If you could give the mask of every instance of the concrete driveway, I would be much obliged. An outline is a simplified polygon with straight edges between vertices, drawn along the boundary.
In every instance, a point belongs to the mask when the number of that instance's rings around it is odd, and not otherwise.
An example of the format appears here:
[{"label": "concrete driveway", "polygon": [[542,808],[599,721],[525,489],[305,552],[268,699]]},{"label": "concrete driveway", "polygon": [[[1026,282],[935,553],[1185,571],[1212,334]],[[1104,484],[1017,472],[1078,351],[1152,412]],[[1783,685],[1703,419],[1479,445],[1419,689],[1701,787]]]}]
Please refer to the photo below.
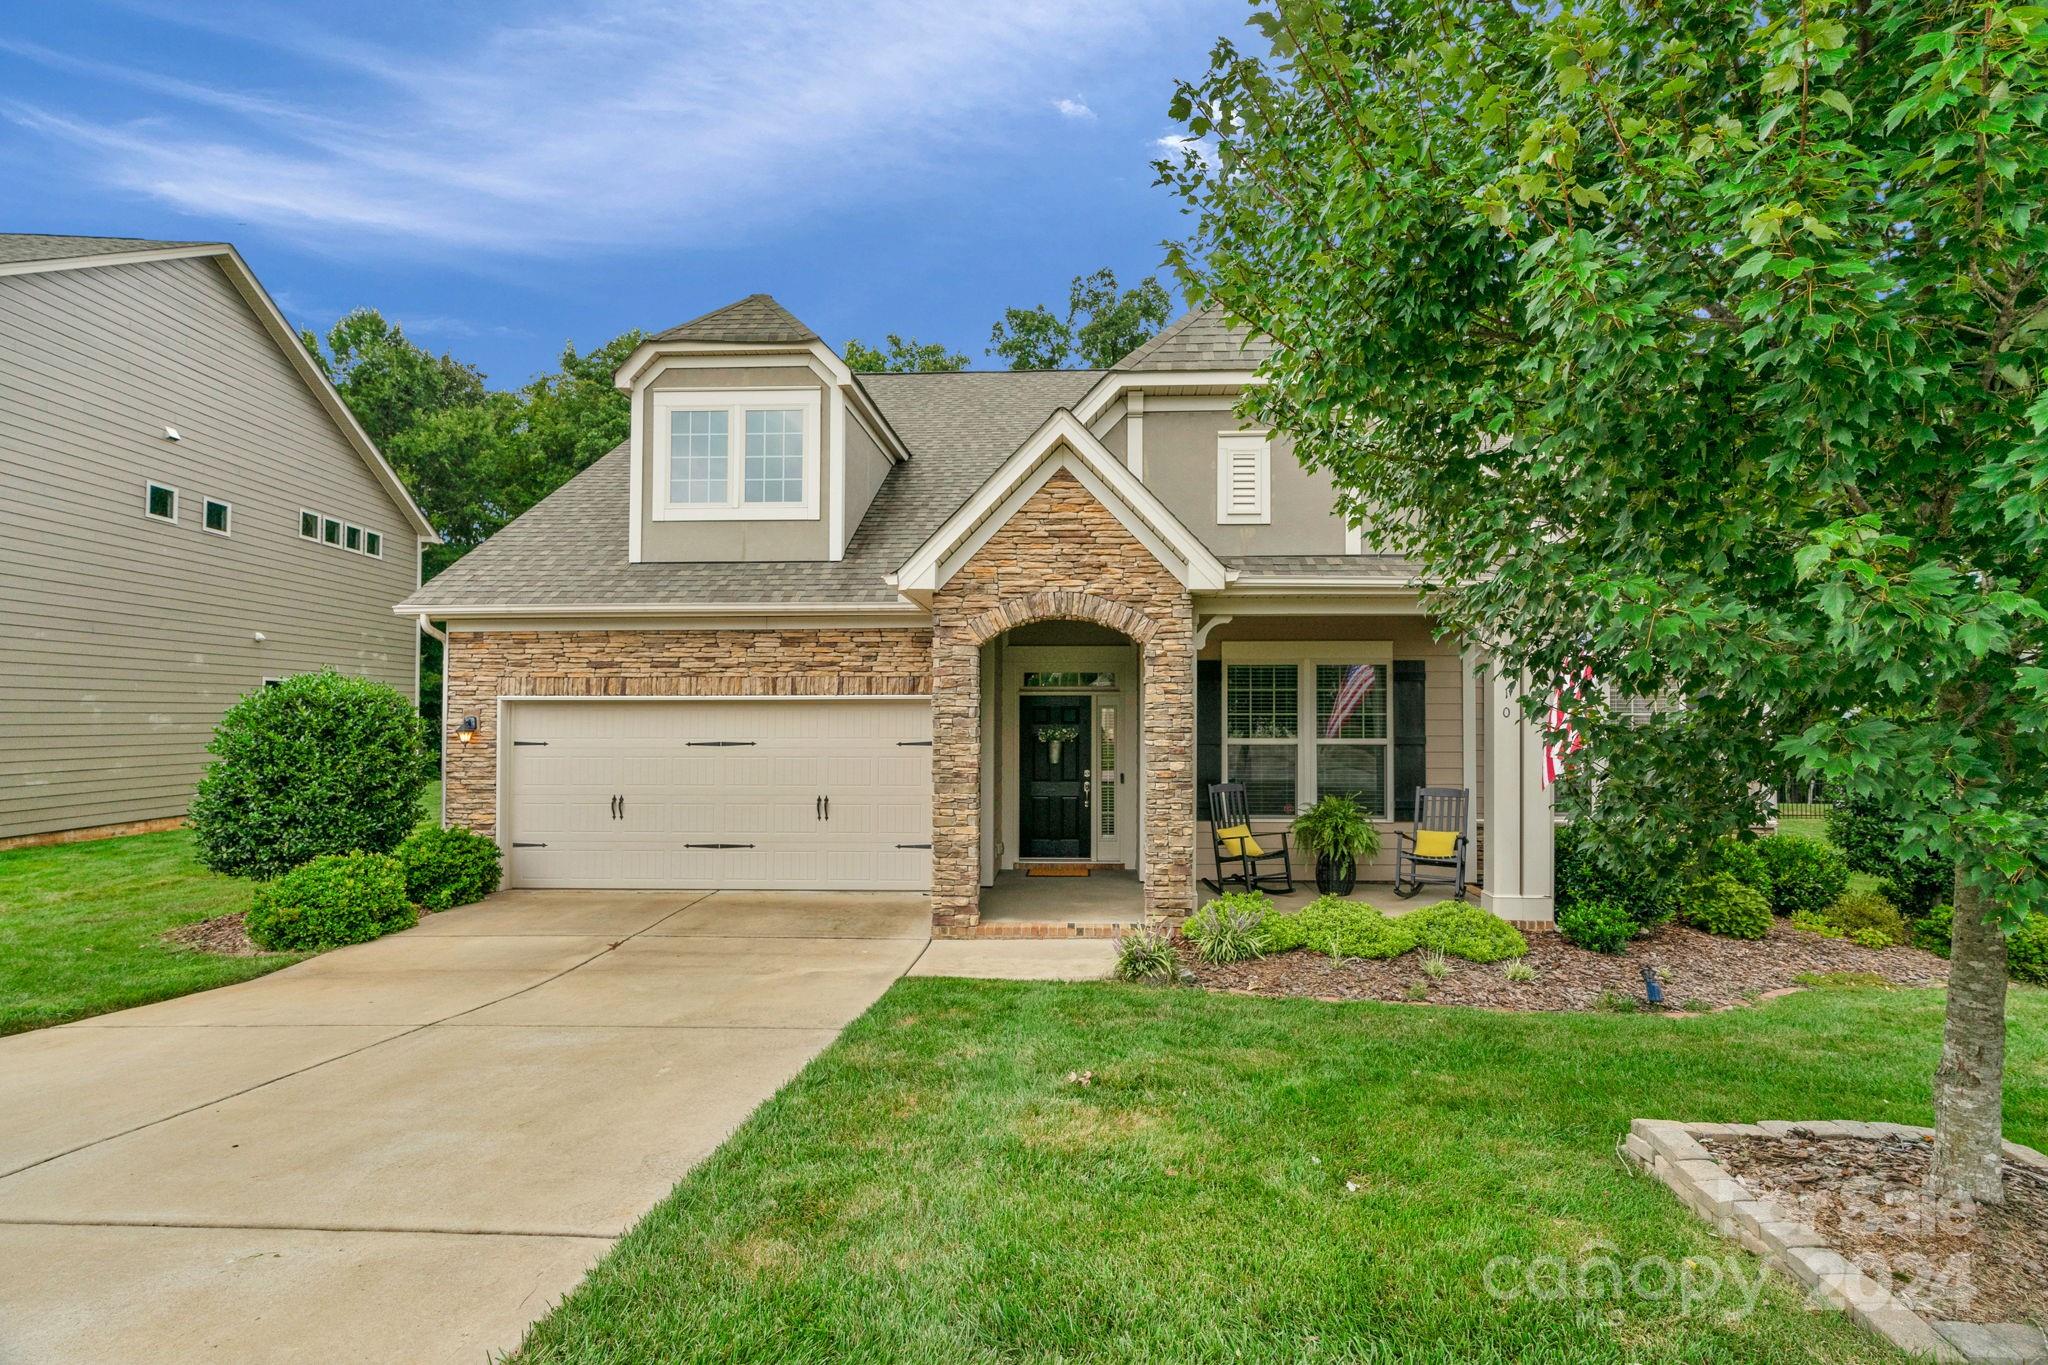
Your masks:
[{"label": "concrete driveway", "polygon": [[921,956],[929,933],[925,898],[874,894],[507,892],[375,943],[337,951],[261,979],[0,1042],[0,1362],[168,1359],[479,1361],[517,1344],[525,1326],[566,1293],[615,1239]]}]

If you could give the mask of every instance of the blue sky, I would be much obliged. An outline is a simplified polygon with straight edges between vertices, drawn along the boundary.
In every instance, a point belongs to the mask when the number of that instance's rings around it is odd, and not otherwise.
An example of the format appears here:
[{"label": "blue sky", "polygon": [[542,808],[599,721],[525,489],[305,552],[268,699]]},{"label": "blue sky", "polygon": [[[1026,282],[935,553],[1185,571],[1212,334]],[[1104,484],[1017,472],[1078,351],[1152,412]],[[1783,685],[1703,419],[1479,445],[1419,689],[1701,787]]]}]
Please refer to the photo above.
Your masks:
[{"label": "blue sky", "polygon": [[1160,240],[1185,231],[1174,201],[1151,184],[1173,78],[1198,74],[1217,35],[1242,35],[1244,0],[905,0],[799,5],[751,0],[495,0],[332,5],[73,1],[10,8],[0,60],[0,229],[235,241],[293,321],[322,328],[351,306],[377,306],[423,344],[470,359],[503,387],[550,367],[565,340],[587,348],[634,326],[657,330],[756,289],[772,292],[834,344],[891,331],[949,343],[984,366],[987,331],[1005,305],[1062,304],[1070,277],[1108,264],[1126,283],[1160,269]]}]

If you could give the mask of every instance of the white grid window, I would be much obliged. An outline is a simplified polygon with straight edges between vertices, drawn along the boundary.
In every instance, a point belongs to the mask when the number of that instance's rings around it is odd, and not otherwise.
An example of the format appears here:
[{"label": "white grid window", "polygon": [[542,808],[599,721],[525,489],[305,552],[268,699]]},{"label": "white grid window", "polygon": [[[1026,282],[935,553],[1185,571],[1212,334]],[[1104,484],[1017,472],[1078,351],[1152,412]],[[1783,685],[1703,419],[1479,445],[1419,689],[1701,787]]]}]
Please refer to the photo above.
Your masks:
[{"label": "white grid window", "polygon": [[744,502],[751,504],[801,504],[804,500],[804,415],[801,409],[770,409],[746,411],[745,479]]},{"label": "white grid window", "polygon": [[662,390],[646,400],[654,404],[650,512],[655,520],[771,520],[814,519],[819,515],[822,393],[814,389]]},{"label": "white grid window", "polygon": [[1299,753],[1299,671],[1295,664],[1230,664],[1226,669],[1226,762],[1230,780],[1244,785],[1250,815],[1273,817],[1292,816],[1296,811]]},{"label": "white grid window", "polygon": [[729,501],[729,468],[728,411],[722,410],[681,410],[670,413],[669,478],[669,502],[682,506],[725,506]]},{"label": "white grid window", "polygon": [[1391,661],[1376,649],[1326,644],[1296,646],[1255,644],[1225,647],[1225,780],[1243,784],[1252,816],[1288,819],[1326,793],[1351,796],[1371,819],[1391,818]]}]

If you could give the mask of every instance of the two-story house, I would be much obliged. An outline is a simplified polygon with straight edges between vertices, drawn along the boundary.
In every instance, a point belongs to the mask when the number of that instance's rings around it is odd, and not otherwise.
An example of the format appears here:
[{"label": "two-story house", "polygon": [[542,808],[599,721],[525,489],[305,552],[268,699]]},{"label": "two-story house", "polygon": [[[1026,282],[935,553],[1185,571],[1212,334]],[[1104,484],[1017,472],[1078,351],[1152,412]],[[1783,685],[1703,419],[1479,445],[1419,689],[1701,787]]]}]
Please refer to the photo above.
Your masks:
[{"label": "two-story house", "polygon": [[1188,912],[1212,860],[1201,791],[1221,779],[1245,784],[1258,830],[1282,827],[1321,791],[1352,793],[1389,827],[1410,818],[1417,786],[1465,787],[1485,841],[1484,903],[1520,923],[1550,919],[1551,814],[1538,737],[1472,655],[1437,639],[1419,606],[1413,565],[1376,553],[1334,511],[1333,486],[1296,463],[1285,435],[1245,426],[1232,410],[1263,349],[1209,310],[1186,315],[1110,371],[859,374],[768,295],[755,295],[648,338],[615,377],[632,398],[631,438],[400,606],[447,629],[447,818],[498,837],[512,886],[929,890],[937,935],[977,933],[984,890],[1048,863],[1130,870],[1131,899],[1154,921]]},{"label": "two-story house", "polygon": [[226,707],[271,679],[324,667],[381,680],[416,696],[416,627],[390,608],[419,585],[420,546],[434,531],[239,255],[227,244],[0,233],[0,845],[167,825],[182,815],[207,761],[206,744]]}]

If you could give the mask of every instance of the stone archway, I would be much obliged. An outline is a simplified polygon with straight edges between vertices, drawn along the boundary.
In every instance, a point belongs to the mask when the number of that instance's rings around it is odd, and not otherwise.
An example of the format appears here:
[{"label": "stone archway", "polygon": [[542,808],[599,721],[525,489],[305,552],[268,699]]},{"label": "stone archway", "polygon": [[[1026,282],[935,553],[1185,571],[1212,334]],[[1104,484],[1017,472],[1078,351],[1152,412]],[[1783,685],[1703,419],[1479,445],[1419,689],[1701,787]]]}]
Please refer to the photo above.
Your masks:
[{"label": "stone archway", "polygon": [[981,831],[982,645],[1016,626],[1051,620],[1085,621],[1114,630],[1137,643],[1144,666],[1139,718],[1143,737],[1144,828],[1141,847],[1147,920],[1162,921],[1190,911],[1194,892],[1194,665],[1192,597],[1178,579],[1074,477],[1061,472],[1049,480],[934,594],[932,659],[934,724],[933,921],[937,935],[970,933],[979,921]]}]

